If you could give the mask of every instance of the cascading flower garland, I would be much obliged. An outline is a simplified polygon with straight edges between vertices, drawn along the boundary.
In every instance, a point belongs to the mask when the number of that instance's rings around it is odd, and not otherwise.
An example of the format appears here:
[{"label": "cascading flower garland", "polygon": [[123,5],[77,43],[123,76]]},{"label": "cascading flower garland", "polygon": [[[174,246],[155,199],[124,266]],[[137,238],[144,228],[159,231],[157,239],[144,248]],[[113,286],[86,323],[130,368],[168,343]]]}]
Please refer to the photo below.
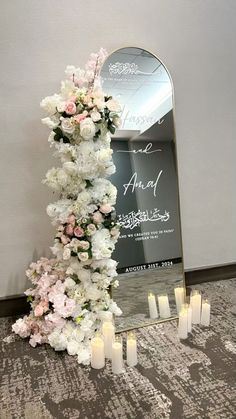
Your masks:
[{"label": "cascading flower garland", "polygon": [[12,330],[23,338],[30,337],[30,344],[34,347],[38,344],[48,343],[56,350],[67,350],[70,355],[77,355],[79,363],[90,364],[90,340],[101,325],[101,321],[112,314],[119,315],[122,313],[110,296],[109,291],[110,285],[117,286],[116,275],[116,262],[110,258],[119,235],[119,226],[116,222],[114,206],[116,202],[116,187],[106,178],[115,172],[110,145],[111,138],[120,122],[119,114],[121,110],[119,103],[113,98],[104,94],[101,88],[99,73],[106,56],[106,50],[102,49],[96,54],[91,54],[85,70],[71,66],[66,67],[67,80],[62,81],[60,93],[42,99],[41,106],[49,115],[41,121],[52,130],[49,136],[50,146],[55,148],[55,154],[61,161],[62,167],[49,169],[43,182],[60,194],[57,202],[48,205],[47,212],[57,230],[52,251],[54,259],[41,258],[37,263],[32,263],[26,274],[34,286],[25,292],[31,305],[31,311],[29,315],[17,320]]}]

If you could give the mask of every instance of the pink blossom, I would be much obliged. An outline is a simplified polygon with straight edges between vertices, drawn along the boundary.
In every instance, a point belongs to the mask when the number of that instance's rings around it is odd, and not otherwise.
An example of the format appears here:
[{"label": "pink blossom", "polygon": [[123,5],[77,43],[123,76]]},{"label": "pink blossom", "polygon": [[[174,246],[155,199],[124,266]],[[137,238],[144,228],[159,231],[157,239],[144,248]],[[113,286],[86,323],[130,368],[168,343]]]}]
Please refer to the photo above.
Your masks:
[{"label": "pink blossom", "polygon": [[55,328],[53,327],[61,328],[65,325],[65,321],[59,314],[54,312],[55,313],[49,313],[46,317],[45,315],[45,319],[47,322],[51,322],[53,330]]},{"label": "pink blossom", "polygon": [[30,326],[30,322],[28,320],[27,316],[23,317],[25,318],[21,318],[19,319],[13,324],[12,329],[15,333],[19,335],[20,337],[25,338],[30,335],[30,330],[31,330]]},{"label": "pink blossom", "polygon": [[31,335],[29,342],[32,347],[36,347],[38,345],[36,344],[41,344],[42,342],[42,335],[41,337],[40,333],[36,333],[36,334]]},{"label": "pink blossom", "polygon": [[69,101],[65,103],[65,110],[64,108],[65,112],[69,115],[71,115],[75,114],[76,110],[76,106],[74,102],[70,101]]},{"label": "pink blossom", "polygon": [[93,217],[93,221],[96,223],[100,223],[104,221],[102,214],[98,211],[96,211],[95,213],[94,211]]},{"label": "pink blossom", "polygon": [[110,204],[104,204],[100,206],[100,211],[105,214],[107,214],[111,212],[112,210],[112,206],[111,208]]},{"label": "pink blossom", "polygon": [[36,317],[40,317],[41,316],[46,312],[48,311],[49,307],[48,300],[44,299],[45,300],[41,300],[39,304],[34,308],[34,313]]},{"label": "pink blossom", "polygon": [[60,239],[61,239],[61,242],[65,245],[69,243],[70,241],[69,237],[68,237],[64,235],[62,235]]},{"label": "pink blossom", "polygon": [[34,315],[37,317],[38,317],[42,316],[44,312],[43,308],[41,304],[39,304],[35,307],[34,311]]},{"label": "pink blossom", "polygon": [[81,227],[77,226],[74,230],[74,235],[77,237],[83,237],[84,235],[84,231]]},{"label": "pink blossom", "polygon": [[68,223],[72,225],[73,226],[75,226],[75,223],[76,219],[74,214],[71,214],[68,218]]},{"label": "pink blossom", "polygon": [[66,234],[71,235],[69,236],[73,235],[74,228],[72,224],[68,224],[66,228]]},{"label": "pink blossom", "polygon": [[86,119],[88,112],[84,112],[81,114],[79,114],[74,117],[74,121],[79,124],[82,120]]}]

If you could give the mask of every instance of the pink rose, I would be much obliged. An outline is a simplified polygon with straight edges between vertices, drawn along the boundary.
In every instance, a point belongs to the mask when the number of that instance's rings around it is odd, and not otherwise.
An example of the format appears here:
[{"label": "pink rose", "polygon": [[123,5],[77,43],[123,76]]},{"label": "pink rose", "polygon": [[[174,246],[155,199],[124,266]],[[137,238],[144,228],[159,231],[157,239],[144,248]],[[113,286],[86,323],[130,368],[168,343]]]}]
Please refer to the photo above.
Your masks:
[{"label": "pink rose", "polygon": [[71,235],[69,236],[73,235],[74,230],[74,226],[72,224],[68,224],[66,228],[66,234]]},{"label": "pink rose", "polygon": [[79,123],[87,117],[88,112],[86,111],[81,114],[77,114],[79,115],[74,116],[74,121],[79,124]]},{"label": "pink rose", "polygon": [[61,242],[65,245],[69,243],[70,241],[70,240],[67,236],[63,235],[61,237]]},{"label": "pink rose", "polygon": [[96,223],[102,223],[104,220],[102,215],[99,211],[95,211],[97,212],[94,212],[93,217],[93,221]]},{"label": "pink rose", "polygon": [[71,115],[75,114],[76,110],[76,106],[74,102],[70,101],[69,101],[65,103],[65,110],[64,108],[65,112],[69,115]]},{"label": "pink rose", "polygon": [[43,315],[44,311],[43,306],[40,304],[39,304],[35,307],[34,311],[34,315],[37,317],[39,317]]},{"label": "pink rose", "polygon": [[83,237],[84,235],[84,231],[81,227],[77,226],[74,230],[74,235],[77,237]]},{"label": "pink rose", "polygon": [[75,218],[74,214],[71,214],[68,218],[68,223],[72,225],[73,226],[75,226],[75,222],[76,218]]},{"label": "pink rose", "polygon": [[99,207],[101,208],[99,208],[102,213],[107,214],[111,212],[112,211],[112,207],[108,204],[103,204],[103,205]]}]

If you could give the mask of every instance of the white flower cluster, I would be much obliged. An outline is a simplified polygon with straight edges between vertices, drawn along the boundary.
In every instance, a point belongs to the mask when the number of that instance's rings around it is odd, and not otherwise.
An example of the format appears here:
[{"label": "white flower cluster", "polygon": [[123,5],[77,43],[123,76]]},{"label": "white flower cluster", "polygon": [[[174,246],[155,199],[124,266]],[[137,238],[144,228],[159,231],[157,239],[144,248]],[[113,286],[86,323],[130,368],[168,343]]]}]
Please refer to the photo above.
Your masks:
[{"label": "white flower cluster", "polygon": [[84,70],[69,65],[66,70],[67,80],[62,82],[60,92],[42,100],[41,106],[49,115],[41,121],[52,130],[49,136],[49,143],[55,150],[54,155],[60,159],[61,167],[49,169],[43,182],[59,194],[59,200],[48,205],[47,212],[57,230],[52,250],[55,259],[42,258],[27,269],[27,275],[32,282],[34,287],[26,291],[32,310],[30,315],[18,320],[13,327],[14,331],[23,337],[29,336],[32,347],[42,343],[48,343],[56,350],[67,350],[70,355],[77,355],[79,363],[89,364],[90,360],[90,340],[101,325],[101,321],[111,314],[120,316],[121,312],[110,296],[109,289],[112,283],[117,287],[116,274],[116,262],[110,258],[119,235],[119,226],[116,222],[114,207],[117,193],[116,189],[107,178],[115,172],[110,145],[111,136],[120,123],[119,114],[121,107],[117,101],[102,92],[98,75],[101,66],[106,56],[105,52],[102,48],[98,54],[92,54]]}]

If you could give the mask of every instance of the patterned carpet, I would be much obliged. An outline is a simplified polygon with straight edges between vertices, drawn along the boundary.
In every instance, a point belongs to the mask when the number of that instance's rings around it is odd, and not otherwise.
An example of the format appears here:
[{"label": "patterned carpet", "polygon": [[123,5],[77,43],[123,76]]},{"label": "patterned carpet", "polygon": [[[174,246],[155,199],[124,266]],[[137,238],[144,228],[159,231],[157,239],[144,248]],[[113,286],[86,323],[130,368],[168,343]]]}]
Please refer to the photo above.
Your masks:
[{"label": "patterned carpet", "polygon": [[0,325],[3,338],[1,345],[1,403],[0,419],[34,418],[45,419],[53,418],[60,419],[103,419],[107,418],[122,419],[160,419],[164,418],[177,419],[231,419],[236,418],[236,390],[235,386],[236,348],[235,323],[236,315],[236,280],[226,280],[197,286],[212,302],[212,316],[210,328],[195,327],[193,333],[189,339],[180,343],[176,333],[176,321],[145,327],[137,332],[138,342],[139,364],[135,368],[126,367],[124,374],[116,376],[111,374],[111,366],[107,363],[106,368],[100,371],[92,370],[88,367],[80,367],[75,358],[62,353],[56,353],[48,346],[32,349],[27,342],[11,334],[12,318],[0,319]]}]

